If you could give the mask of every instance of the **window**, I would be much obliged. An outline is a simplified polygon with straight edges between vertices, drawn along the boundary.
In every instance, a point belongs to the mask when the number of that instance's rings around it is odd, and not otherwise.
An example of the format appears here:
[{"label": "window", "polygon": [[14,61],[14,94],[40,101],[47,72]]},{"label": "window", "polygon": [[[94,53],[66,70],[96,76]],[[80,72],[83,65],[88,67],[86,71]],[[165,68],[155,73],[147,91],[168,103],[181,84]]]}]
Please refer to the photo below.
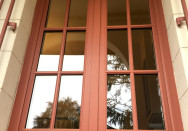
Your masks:
[{"label": "window", "polygon": [[[171,102],[170,94],[166,92],[168,84],[164,62],[161,56],[163,50],[160,50],[161,43],[158,32],[158,26],[154,6],[154,0],[55,0],[40,0],[37,4],[35,17],[30,41],[26,57],[27,58],[24,67],[10,125],[9,130],[13,129],[17,131],[31,131],[36,130],[53,131],[51,130],[90,131],[119,130],[126,131],[131,130],[136,131],[155,130],[174,131],[178,130],[183,131],[180,120],[179,127],[175,125],[172,107],[168,102]],[[177,101],[176,95],[172,101]],[[182,119],[178,115],[177,119]],[[13,122],[14,118],[17,122]],[[155,7],[162,7],[158,5]],[[173,90],[175,89],[172,84]]]}]

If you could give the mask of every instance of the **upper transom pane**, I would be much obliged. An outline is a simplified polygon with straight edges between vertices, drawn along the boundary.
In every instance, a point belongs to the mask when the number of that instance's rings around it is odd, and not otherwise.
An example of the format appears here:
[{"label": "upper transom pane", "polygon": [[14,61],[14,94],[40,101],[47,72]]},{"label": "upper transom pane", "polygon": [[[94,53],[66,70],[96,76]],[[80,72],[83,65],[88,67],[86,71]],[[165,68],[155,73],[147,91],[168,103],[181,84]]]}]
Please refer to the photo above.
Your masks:
[{"label": "upper transom pane", "polygon": [[148,0],[130,0],[130,6],[131,20],[131,24],[134,25],[147,24],[151,24],[150,15],[149,8],[149,4]]},{"label": "upper transom pane", "polygon": [[117,25],[125,25],[127,24],[127,20],[126,7],[126,0],[108,0],[108,12],[107,10],[108,14],[108,26]]},{"label": "upper transom pane", "polygon": [[48,14],[47,18],[46,27],[52,27],[50,28],[54,27],[52,28],[62,27],[64,26],[65,14],[66,10],[66,6],[67,0],[51,0],[50,2],[49,11],[48,9]]},{"label": "upper transom pane", "polygon": [[84,27],[86,26],[87,10],[87,6],[88,0],[71,0],[70,8],[69,17],[68,26],[71,27]]}]

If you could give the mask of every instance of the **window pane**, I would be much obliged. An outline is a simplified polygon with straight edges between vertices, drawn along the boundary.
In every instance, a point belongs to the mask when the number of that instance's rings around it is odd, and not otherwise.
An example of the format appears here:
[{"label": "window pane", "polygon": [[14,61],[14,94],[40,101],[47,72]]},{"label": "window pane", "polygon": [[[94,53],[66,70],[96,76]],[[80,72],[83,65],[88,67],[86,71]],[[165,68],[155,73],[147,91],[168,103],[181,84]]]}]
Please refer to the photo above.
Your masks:
[{"label": "window pane", "polygon": [[108,34],[108,41],[107,60],[107,69],[110,70],[128,70],[129,68],[128,47],[128,41],[127,34],[127,30],[109,30],[107,36]]},{"label": "window pane", "polygon": [[69,15],[69,19],[68,26],[71,27],[84,27],[86,26],[87,10],[87,4],[88,0],[71,0],[70,11]]},{"label": "window pane", "polygon": [[133,51],[134,65],[134,69],[139,70],[152,70],[156,69],[156,63],[155,58],[154,45],[153,41],[152,30],[150,29],[135,29],[137,30],[132,30],[132,37]]},{"label": "window pane", "polygon": [[131,23],[132,25],[147,24],[151,24],[150,15],[149,8],[149,4],[148,0],[130,0],[130,8],[131,12],[130,10],[131,16]]},{"label": "window pane", "polygon": [[55,128],[60,128],[75,129],[79,129],[80,118],[81,104],[82,86],[82,82],[83,76],[81,75],[65,75],[61,77],[61,81],[59,97],[57,111],[56,117]]},{"label": "window pane", "polygon": [[66,8],[66,4],[67,0],[50,0],[50,4],[48,13],[46,27],[63,27],[64,25],[65,16]]},{"label": "window pane", "polygon": [[26,126],[27,129],[38,128],[49,128],[50,124],[52,107],[54,96],[55,89],[56,83],[56,76],[36,76],[35,81],[33,92],[31,100],[30,105],[28,116]]},{"label": "window pane", "polygon": [[85,41],[85,32],[68,32],[67,34],[65,50],[63,64],[63,71],[81,71],[83,70],[84,62],[84,57]]},{"label": "window pane", "polygon": [[161,96],[159,87],[158,76],[156,75],[135,75],[135,81],[136,95],[137,107],[138,123],[138,127],[139,129],[148,130],[152,130],[165,129],[164,120],[164,116],[161,101]]},{"label": "window pane", "polygon": [[39,60],[38,67],[37,71],[57,71],[58,69],[59,57],[61,49],[62,37],[62,33],[45,33],[44,36],[44,38],[42,47]]},{"label": "window pane", "polygon": [[131,92],[130,81],[130,76],[128,75],[108,75],[107,80],[107,129],[133,129],[132,112]]},{"label": "window pane", "polygon": [[127,20],[126,7],[126,0],[108,0],[108,24],[109,26],[114,25],[125,25],[127,24]]}]

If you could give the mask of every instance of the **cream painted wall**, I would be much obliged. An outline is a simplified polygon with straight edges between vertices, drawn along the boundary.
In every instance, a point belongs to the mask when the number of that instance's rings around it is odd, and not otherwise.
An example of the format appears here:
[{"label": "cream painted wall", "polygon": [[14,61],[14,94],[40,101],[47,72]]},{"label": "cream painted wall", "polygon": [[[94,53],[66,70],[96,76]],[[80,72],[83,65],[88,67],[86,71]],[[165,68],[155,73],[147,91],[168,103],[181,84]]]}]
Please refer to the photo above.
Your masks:
[{"label": "cream painted wall", "polygon": [[[7,131],[7,129],[15,97],[18,83],[23,63],[24,58],[29,36],[32,23],[35,6],[37,0],[16,0],[13,11],[11,17],[11,22],[15,22],[18,24],[17,28],[15,32],[12,31],[10,27],[8,27],[3,44],[0,51],[0,131]],[[7,12],[9,5],[11,0],[4,0],[4,2],[2,8],[0,12],[0,31],[1,31]]]},{"label": "cream painted wall", "polygon": [[[188,84],[188,31],[185,23],[184,21],[181,27],[178,27],[176,23],[176,18],[182,16],[184,16],[183,13],[181,2],[181,0],[162,0],[163,7],[165,18],[167,31],[168,33],[168,38],[170,46],[171,55],[174,71],[174,72],[176,83],[178,94],[180,105],[182,117],[184,128],[185,131],[188,131]],[[187,4],[188,2],[188,0],[187,0]]]}]

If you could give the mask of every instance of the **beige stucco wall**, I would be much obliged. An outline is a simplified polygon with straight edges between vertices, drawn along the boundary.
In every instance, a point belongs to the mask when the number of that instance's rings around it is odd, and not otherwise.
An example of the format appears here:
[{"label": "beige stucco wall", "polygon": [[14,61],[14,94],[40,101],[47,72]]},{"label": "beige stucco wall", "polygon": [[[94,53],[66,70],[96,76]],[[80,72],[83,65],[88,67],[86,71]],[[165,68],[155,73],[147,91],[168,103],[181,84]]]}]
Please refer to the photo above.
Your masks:
[{"label": "beige stucco wall", "polygon": [[[13,12],[11,17],[11,21],[18,22],[18,27],[14,33],[9,26],[7,31],[2,47],[0,51],[0,131],[6,131],[8,126],[9,121],[13,105],[17,88],[22,67],[26,48],[27,46],[29,36],[32,22],[35,5],[37,0],[16,0]],[[187,29],[184,23],[181,27],[177,27],[175,20],[178,16],[183,16],[183,12],[181,6],[180,0],[162,0],[166,23],[166,28],[167,28],[170,47],[172,58],[173,65],[177,88],[180,104],[183,122],[185,131],[188,131],[188,72],[188,34]],[[0,30],[1,30],[6,14],[7,10],[11,0],[5,0],[1,11],[0,12]]]},{"label": "beige stucco wall", "polygon": [[[171,55],[174,71],[174,72],[176,83],[178,94],[180,105],[182,117],[184,128],[185,131],[188,131],[188,84],[188,31],[185,23],[184,21],[181,27],[178,27],[176,23],[176,18],[182,16],[184,16],[183,13],[181,2],[181,0],[162,0],[166,24],[166,28],[168,33],[168,37],[170,46]],[[187,0],[187,4],[188,2],[188,0]]]},{"label": "beige stucco wall", "polygon": [[[25,52],[27,45],[33,18],[34,10],[36,2],[36,0],[16,0],[13,11],[11,17],[11,22],[15,22],[18,24],[17,28],[15,32],[12,31],[10,27],[8,27],[2,47],[0,51],[0,131],[6,131],[8,126],[10,117],[12,110],[13,105],[18,84],[19,79],[23,63]],[[0,31],[1,31],[7,12],[9,5],[11,0],[4,0],[4,2],[2,8],[0,12]]]}]

